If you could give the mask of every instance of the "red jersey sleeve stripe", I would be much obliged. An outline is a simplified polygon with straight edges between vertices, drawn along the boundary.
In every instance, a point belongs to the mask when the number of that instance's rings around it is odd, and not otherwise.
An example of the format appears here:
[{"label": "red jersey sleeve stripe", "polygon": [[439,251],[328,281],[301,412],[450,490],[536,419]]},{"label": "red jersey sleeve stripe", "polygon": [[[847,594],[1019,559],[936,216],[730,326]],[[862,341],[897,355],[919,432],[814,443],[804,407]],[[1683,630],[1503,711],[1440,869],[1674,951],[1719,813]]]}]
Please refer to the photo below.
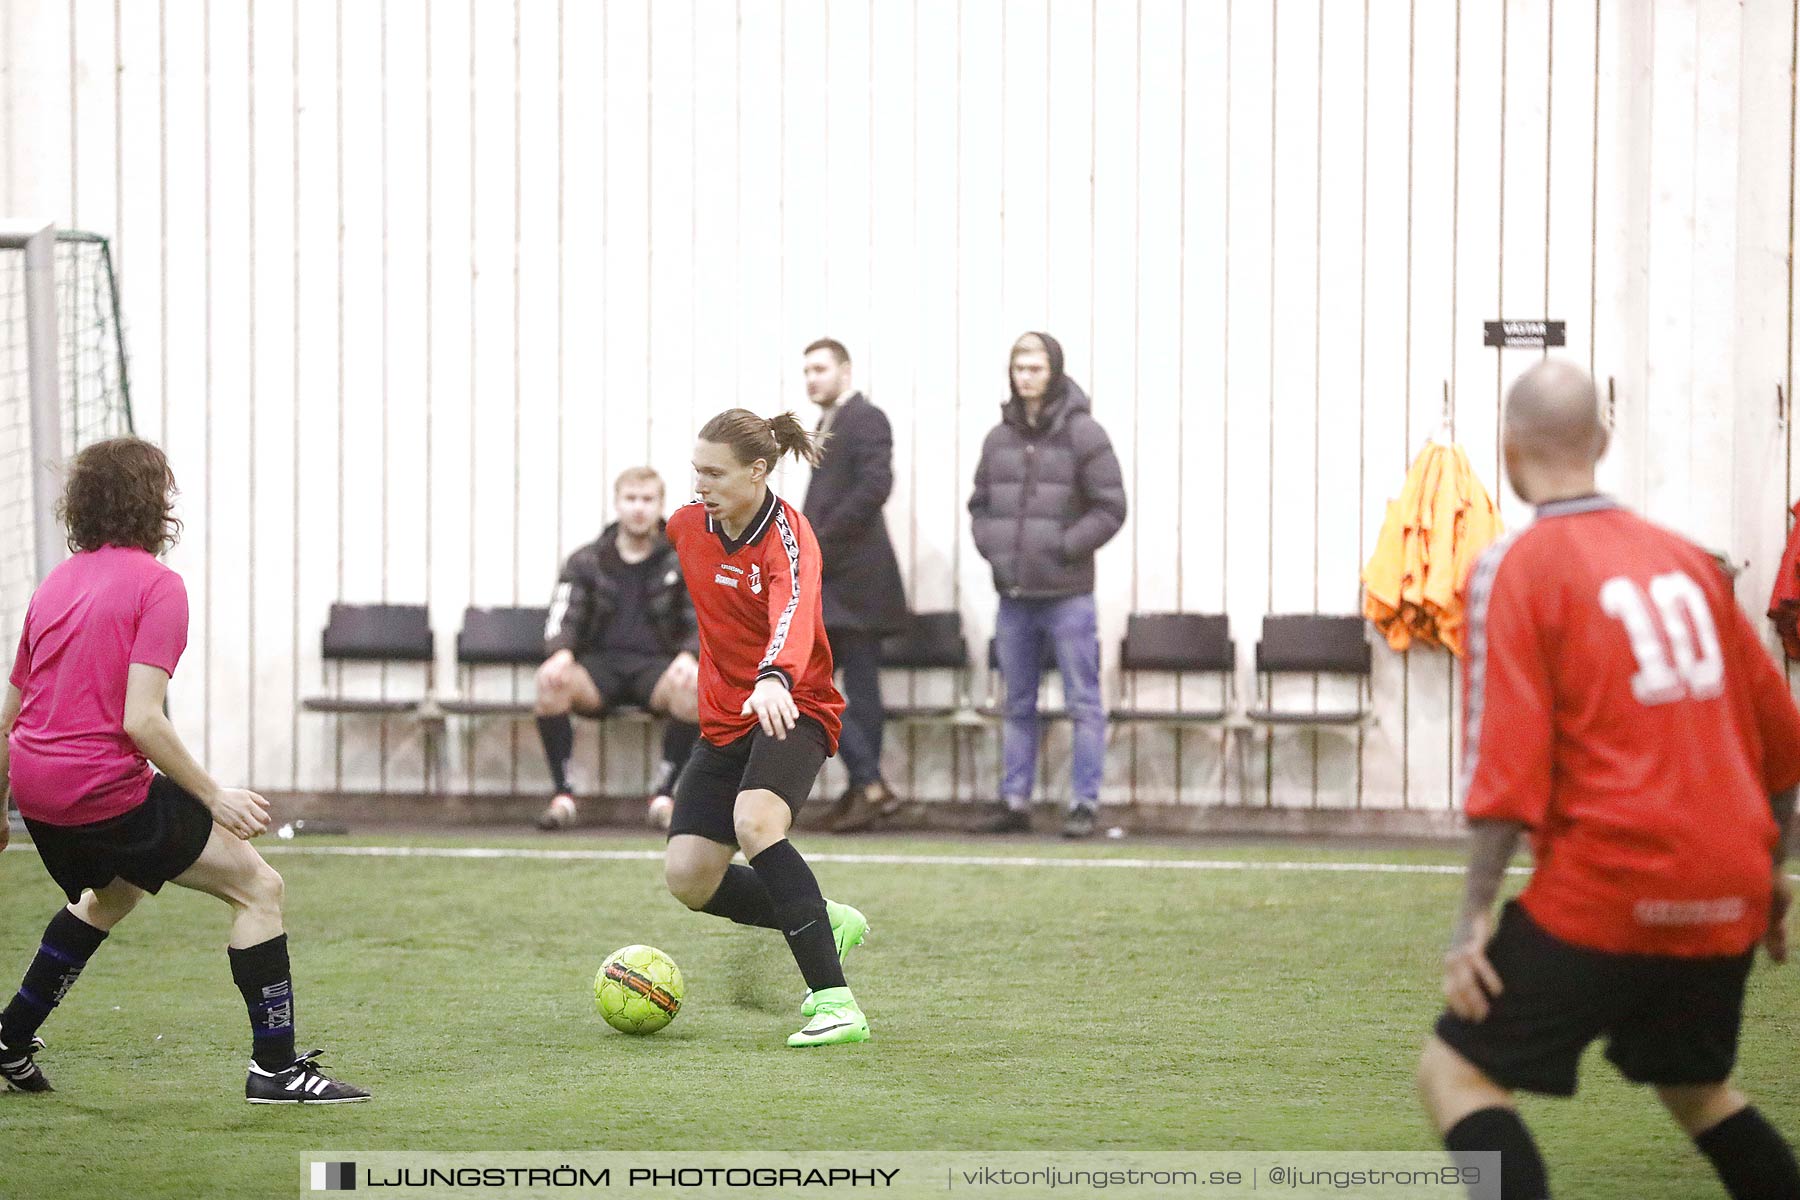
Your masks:
[{"label": "red jersey sleeve stripe", "polygon": [[793,681],[789,676],[774,665],[786,644],[792,621],[800,603],[801,593],[800,552],[799,544],[781,504],[778,500],[774,509],[774,521],[787,557],[790,585],[790,592],[766,652],[758,668],[758,679],[771,674],[780,675],[791,689]]}]

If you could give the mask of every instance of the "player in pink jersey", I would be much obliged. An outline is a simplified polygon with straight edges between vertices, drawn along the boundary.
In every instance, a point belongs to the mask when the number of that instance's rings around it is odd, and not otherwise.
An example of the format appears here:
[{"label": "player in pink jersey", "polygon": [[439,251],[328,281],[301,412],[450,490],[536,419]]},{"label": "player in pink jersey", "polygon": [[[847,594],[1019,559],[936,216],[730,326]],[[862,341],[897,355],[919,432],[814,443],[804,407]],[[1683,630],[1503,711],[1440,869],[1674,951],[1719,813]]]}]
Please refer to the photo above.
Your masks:
[{"label": "player in pink jersey", "polygon": [[293,989],[282,917],[283,881],[248,842],[269,828],[268,804],[252,790],[221,787],[187,751],[163,710],[165,691],[188,640],[187,598],[180,576],[157,560],[180,533],[171,511],[176,488],[167,460],[156,446],[135,438],[117,438],[87,447],[73,461],[59,510],[73,555],[50,572],[31,600],[0,712],[0,814],[15,801],[46,869],[70,900],[52,919],[16,994],[0,1015],[0,1076],[13,1091],[47,1092],[53,1089],[34,1057],[44,1044],[36,1034],[112,928],[148,894],[170,881],[219,897],[232,907],[229,953],[233,977],[246,1001],[254,1038],[245,1096],[252,1103],[346,1103],[369,1099],[369,1092],[326,1077],[315,1064],[319,1051],[296,1055]]}]

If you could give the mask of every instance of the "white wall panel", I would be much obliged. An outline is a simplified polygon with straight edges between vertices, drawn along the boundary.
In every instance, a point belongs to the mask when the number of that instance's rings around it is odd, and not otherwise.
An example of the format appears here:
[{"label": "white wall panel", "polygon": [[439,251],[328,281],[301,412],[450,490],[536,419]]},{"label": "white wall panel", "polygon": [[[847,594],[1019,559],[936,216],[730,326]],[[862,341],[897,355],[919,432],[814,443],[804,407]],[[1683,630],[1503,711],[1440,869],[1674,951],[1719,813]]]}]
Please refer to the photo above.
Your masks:
[{"label": "white wall panel", "polygon": [[[244,711],[249,777],[268,787],[292,787],[297,777],[298,692],[316,681],[298,678],[300,641],[295,564],[298,538],[265,532],[299,529],[296,424],[303,412],[297,402],[296,281],[295,50],[291,5],[280,0],[257,0],[248,13],[246,64],[249,87],[244,152],[249,168],[250,192],[246,216],[247,329],[248,379],[244,398],[248,443],[246,461],[252,491],[245,501],[250,536],[239,593],[247,613],[242,651],[251,688]],[[402,490],[415,490],[421,481],[415,466],[392,466]],[[137,260],[148,265],[153,256],[143,253]],[[134,367],[141,359],[132,340]]]},{"label": "white wall panel", "polygon": [[[493,0],[296,4],[288,0],[15,0],[4,7],[0,206],[109,233],[120,268],[139,429],[167,446],[181,480],[186,536],[171,558],[193,596],[196,635],[171,697],[180,729],[221,773],[271,789],[419,790],[431,765],[415,725],[301,714],[296,701],[322,687],[318,634],[332,600],[429,603],[439,639],[438,688],[455,690],[452,641],[465,604],[544,603],[560,559],[606,523],[617,471],[649,461],[684,500],[693,429],[723,407],[801,410],[800,348],[817,335],[840,337],[896,430],[896,486],[886,514],[914,608],[961,610],[979,664],[996,606],[963,509],[974,464],[1003,397],[1008,345],[1025,328],[1054,332],[1121,456],[1133,513],[1098,561],[1106,695],[1131,700],[1116,648],[1129,610],[1229,611],[1247,687],[1260,618],[1269,611],[1349,611],[1386,504],[1452,395],[1454,429],[1513,525],[1529,516],[1498,478],[1502,389],[1533,354],[1484,348],[1480,322],[1502,316],[1567,320],[1570,356],[1615,386],[1616,444],[1602,479],[1627,500],[1752,564],[1740,594],[1758,603],[1784,536],[1791,432],[1778,427],[1773,388],[1791,385],[1792,0],[1731,5],[1597,0],[1288,0],[934,0],[930,3]],[[1441,808],[1450,805],[1458,676],[1443,653],[1376,651],[1375,725],[1359,738],[1283,733],[1254,747],[1248,804]],[[1115,733],[1105,793],[1118,802],[1235,802],[1208,734]],[[891,737],[888,767],[913,795],[980,799],[995,791],[996,744],[923,731]],[[545,786],[530,723],[452,723],[448,785],[501,793]],[[577,753],[584,784],[635,790],[648,755],[642,732],[582,729]],[[404,695],[424,684],[416,671],[346,671],[345,686]],[[1068,742],[1060,729],[1047,738],[1045,793],[1067,791]],[[1198,704],[1198,688],[1158,681],[1139,700]],[[524,673],[481,680],[494,695],[529,691]],[[798,502],[809,473],[787,466],[777,484]]]},{"label": "white wall panel", "polygon": [[[1363,249],[1367,265],[1363,291],[1363,343],[1361,347],[1364,476],[1361,509],[1365,553],[1373,547],[1389,499],[1397,497],[1415,452],[1409,420],[1408,316],[1411,269],[1408,238],[1409,197],[1408,144],[1397,132],[1410,127],[1411,6],[1398,0],[1376,0],[1367,6],[1363,110]],[[1362,801],[1371,806],[1404,806],[1410,801],[1409,744],[1414,732],[1410,720],[1409,659],[1376,649],[1373,685],[1375,722],[1363,739]]]},{"label": "white wall panel", "polygon": [[[1449,5],[1415,4],[1409,25],[1409,174],[1408,236],[1410,275],[1407,324],[1406,453],[1413,456],[1445,426],[1447,393],[1454,371],[1455,317],[1457,200],[1455,102],[1458,43],[1454,8]],[[1420,649],[1407,654],[1405,687],[1408,728],[1405,806],[1437,807],[1452,788],[1451,749],[1453,719],[1452,658],[1446,651]]]},{"label": "white wall panel", "polygon": [[1786,393],[1788,269],[1789,174],[1792,168],[1790,115],[1794,4],[1770,2],[1745,6],[1742,27],[1767,34],[1743,41],[1737,184],[1739,198],[1734,340],[1739,347],[1729,401],[1734,416],[1732,477],[1743,483],[1730,491],[1735,507],[1729,549],[1735,562],[1750,564],[1738,582],[1738,594],[1746,603],[1761,606],[1770,594],[1787,531],[1787,430],[1782,426],[1777,397]]}]

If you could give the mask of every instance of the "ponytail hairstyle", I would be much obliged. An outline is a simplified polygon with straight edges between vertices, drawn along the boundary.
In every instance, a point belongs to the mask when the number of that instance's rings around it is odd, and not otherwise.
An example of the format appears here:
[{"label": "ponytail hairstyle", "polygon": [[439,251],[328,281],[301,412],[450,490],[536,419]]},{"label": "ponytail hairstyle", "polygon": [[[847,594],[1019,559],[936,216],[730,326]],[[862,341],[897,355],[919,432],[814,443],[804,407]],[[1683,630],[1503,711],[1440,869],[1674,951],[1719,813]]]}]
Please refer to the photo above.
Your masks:
[{"label": "ponytail hairstyle", "polygon": [[729,446],[738,462],[747,465],[759,458],[764,460],[772,470],[782,455],[790,453],[816,469],[821,459],[826,436],[810,433],[792,411],[766,419],[748,410],[739,408],[725,411],[710,419],[701,429],[698,436],[701,440]]}]

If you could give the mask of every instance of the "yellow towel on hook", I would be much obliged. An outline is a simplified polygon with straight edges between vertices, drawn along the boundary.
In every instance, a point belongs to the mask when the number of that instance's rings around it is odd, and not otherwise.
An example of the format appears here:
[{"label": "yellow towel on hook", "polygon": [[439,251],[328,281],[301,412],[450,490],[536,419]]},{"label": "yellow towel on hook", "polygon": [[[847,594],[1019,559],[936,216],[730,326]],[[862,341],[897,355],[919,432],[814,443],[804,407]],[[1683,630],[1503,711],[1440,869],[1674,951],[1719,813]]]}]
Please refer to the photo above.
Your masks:
[{"label": "yellow towel on hook", "polygon": [[1502,532],[1497,509],[1462,448],[1432,440],[1413,462],[1398,498],[1388,504],[1383,525],[1364,573],[1364,615],[1378,627],[1393,650],[1405,650],[1416,640],[1446,647],[1461,657],[1466,651],[1460,588],[1476,557]]}]

